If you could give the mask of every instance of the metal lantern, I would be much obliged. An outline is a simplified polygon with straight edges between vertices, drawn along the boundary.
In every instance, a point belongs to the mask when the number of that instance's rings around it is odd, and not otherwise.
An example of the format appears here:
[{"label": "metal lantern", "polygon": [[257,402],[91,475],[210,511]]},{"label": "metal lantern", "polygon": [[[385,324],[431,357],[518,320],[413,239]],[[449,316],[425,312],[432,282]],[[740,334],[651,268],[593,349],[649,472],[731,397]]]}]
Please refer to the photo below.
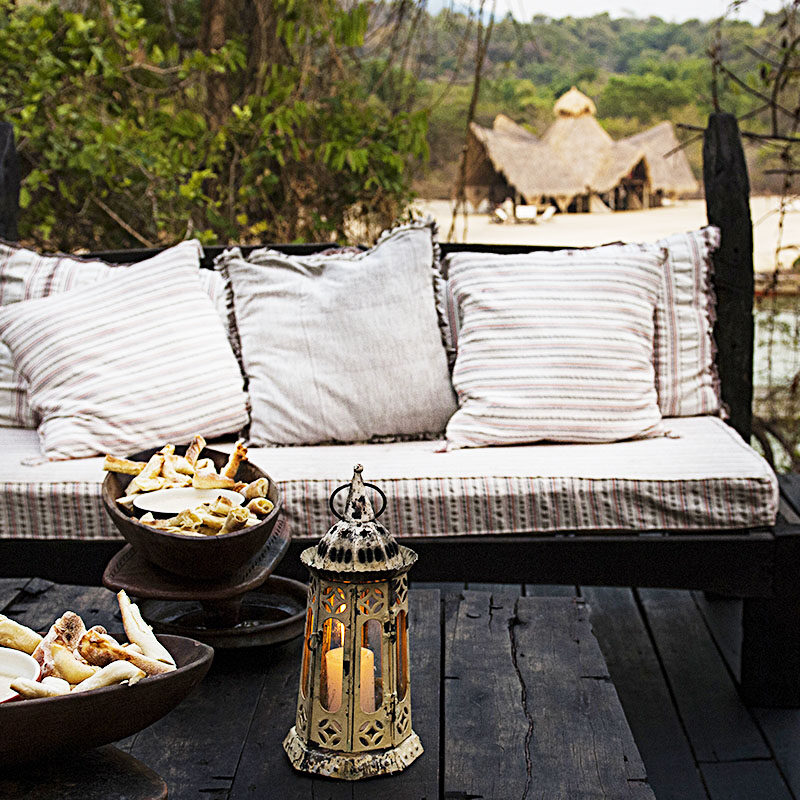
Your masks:
[{"label": "metal lantern", "polygon": [[[387,529],[376,520],[386,508],[386,497],[378,487],[362,481],[362,465],[355,466],[343,515],[335,510],[334,498],[347,484],[334,491],[328,504],[339,519],[317,545],[303,551],[301,559],[311,572],[296,720],[283,745],[295,769],[348,780],[398,772],[406,767],[424,751],[411,723],[408,629],[408,571],[418,557],[411,549],[399,545]],[[376,490],[382,498],[382,508],[375,514],[366,495],[366,486]]]}]

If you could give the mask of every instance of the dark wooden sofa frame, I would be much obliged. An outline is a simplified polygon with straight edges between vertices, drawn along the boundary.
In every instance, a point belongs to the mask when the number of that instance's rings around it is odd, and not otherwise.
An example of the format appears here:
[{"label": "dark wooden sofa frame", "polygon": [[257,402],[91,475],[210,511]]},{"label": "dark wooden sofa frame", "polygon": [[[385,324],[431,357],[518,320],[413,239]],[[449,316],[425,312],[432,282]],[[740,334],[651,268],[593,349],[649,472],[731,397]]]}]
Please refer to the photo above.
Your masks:
[{"label": "dark wooden sofa frame", "polygon": [[[741,688],[744,700],[752,705],[800,707],[800,525],[791,524],[782,514],[774,528],[684,534],[651,532],[528,534],[474,537],[407,537],[403,541],[418,551],[420,558],[413,575],[416,580],[572,584],[694,589],[743,598]],[[717,364],[730,423],[748,442],[750,438],[753,364],[753,291],[752,230],[749,206],[749,185],[737,124],[730,114],[713,114],[704,138],[704,179],[709,222],[722,228],[722,245],[715,258]],[[39,541],[0,539],[0,575],[38,575],[65,582],[98,583],[106,562],[119,548],[119,542]],[[442,244],[444,254],[466,249],[506,253],[558,248]],[[298,559],[302,544],[294,542],[279,569],[284,574],[306,577]],[[150,250],[97,253],[111,261],[132,262],[153,254]],[[278,248],[288,252],[309,253],[325,246],[291,245]],[[207,267],[222,248],[207,247]]]}]

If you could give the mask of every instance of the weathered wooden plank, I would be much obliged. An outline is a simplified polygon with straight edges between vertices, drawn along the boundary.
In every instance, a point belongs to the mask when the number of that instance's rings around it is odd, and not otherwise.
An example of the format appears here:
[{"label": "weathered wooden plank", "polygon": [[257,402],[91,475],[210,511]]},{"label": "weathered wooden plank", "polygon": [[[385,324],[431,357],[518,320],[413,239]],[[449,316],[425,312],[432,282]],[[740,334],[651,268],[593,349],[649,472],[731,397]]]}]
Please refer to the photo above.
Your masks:
[{"label": "weathered wooden plank", "polygon": [[0,613],[4,612],[4,609],[17,597],[28,582],[28,578],[20,577],[22,578],[14,578],[0,579]]},{"label": "weathered wooden plank", "polygon": [[800,798],[800,709],[754,709],[754,713],[774,754],[774,758],[794,795]]},{"label": "weathered wooden plank", "polygon": [[52,623],[66,611],[70,610],[80,615],[88,627],[99,624],[114,632],[123,630],[116,597],[111,591],[101,587],[90,587],[56,584],[36,578],[26,583],[24,588],[8,606],[5,612],[8,616],[36,630],[43,631],[49,629]]},{"label": "weathered wooden plank", "polygon": [[712,641],[690,593],[671,590],[641,590],[640,596],[659,656],[663,665],[679,711],[697,760],[706,762],[760,758],[769,758],[770,753],[748,709],[743,705],[722,659]]},{"label": "weathered wooden plank", "polygon": [[496,582],[492,583],[482,582],[468,582],[465,587],[469,591],[479,591],[499,594],[504,595],[510,594],[514,596],[519,596],[522,592],[522,585],[518,583],[510,583]]},{"label": "weathered wooden plank", "polygon": [[774,800],[792,800],[793,796],[788,789],[773,761],[735,761],[700,765],[709,791],[710,800]]},{"label": "weathered wooden plank", "polygon": [[524,595],[530,597],[552,597],[556,596],[565,597],[576,597],[580,595],[579,587],[572,585],[546,584],[524,584]]},{"label": "weathered wooden plank", "polygon": [[514,664],[509,626],[515,615],[514,597],[504,602],[488,593],[465,590],[445,651],[445,715],[444,792],[446,797],[477,797],[492,798],[523,797],[530,780],[529,771],[526,767],[526,738],[529,733],[529,723],[522,706],[522,688]]},{"label": "weathered wooden plank", "polygon": [[720,650],[730,671],[734,674],[735,678],[739,681],[741,668],[742,622],[742,600],[723,597],[700,592],[693,592],[692,596],[708,626],[715,643]]},{"label": "weathered wooden plank", "polygon": [[164,781],[148,767],[112,746],[106,746],[101,748],[59,759],[10,771],[4,770],[0,780],[0,797],[16,800],[109,800],[113,797],[128,800],[165,800],[167,796],[167,787]]},{"label": "weathered wooden plank", "polygon": [[523,702],[530,725],[528,747],[532,781],[538,798],[653,798],[643,765],[598,644],[590,627],[588,610],[583,603],[557,598],[524,598],[518,599],[516,623],[511,628],[513,655],[523,689]]},{"label": "weathered wooden plank", "polygon": [[646,769],[650,784],[659,800],[704,800],[707,796],[663,674],[631,590],[590,587],[582,587],[582,594],[589,605],[592,627],[596,635]]},{"label": "weathered wooden plank", "polygon": [[287,799],[313,797],[317,800],[341,800],[345,798],[392,798],[412,800],[437,797],[439,778],[439,756],[440,614],[439,594],[433,591],[412,591],[409,596],[410,667],[412,694],[412,723],[426,750],[408,769],[398,775],[352,783],[312,777],[295,771],[284,753],[282,741],[294,722],[300,666],[300,647],[295,648],[295,652],[268,662],[263,689],[257,703],[250,732],[230,794],[230,800],[259,799],[268,795]]},{"label": "weathered wooden plank", "polygon": [[133,741],[130,752],[160,774],[168,784],[170,800],[226,797],[232,783],[259,696],[269,673],[271,659],[279,661],[283,658],[282,651],[291,647],[287,645],[270,651],[259,649],[232,651],[217,651],[210,671],[196,690],[168,715],[138,734]]}]

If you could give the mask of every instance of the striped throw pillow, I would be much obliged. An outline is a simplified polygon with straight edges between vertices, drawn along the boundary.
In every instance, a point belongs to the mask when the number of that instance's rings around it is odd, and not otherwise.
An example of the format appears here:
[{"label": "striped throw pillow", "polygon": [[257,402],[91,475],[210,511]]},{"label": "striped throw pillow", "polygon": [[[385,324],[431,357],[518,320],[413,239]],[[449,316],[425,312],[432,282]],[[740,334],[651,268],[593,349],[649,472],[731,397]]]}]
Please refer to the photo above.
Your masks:
[{"label": "striped throw pillow", "polygon": [[667,249],[662,292],[656,305],[654,354],[657,389],[661,414],[666,417],[679,417],[718,413],[721,407],[719,381],[714,356],[713,326],[715,318],[715,298],[711,281],[713,265],[711,255],[720,245],[720,232],[718,228],[711,226],[699,230],[670,236],[655,243]]},{"label": "striped throw pillow", "polygon": [[661,248],[627,245],[582,251],[570,250],[505,256],[473,253],[451,255],[448,279],[461,324],[452,379],[459,398],[459,409],[449,421],[446,432],[448,449],[541,441],[582,442],[608,442],[657,434],[660,428],[652,359],[654,328],[654,309],[660,286],[665,254]]},{"label": "striped throw pillow", "polygon": [[[62,255],[42,255],[27,249],[7,245],[0,242],[0,306],[45,297],[83,286],[88,286],[119,274],[119,267],[97,260],[91,260]],[[14,368],[10,352],[4,343],[0,342],[0,426],[36,428],[36,420],[29,406],[25,381]],[[179,264],[199,266],[202,250],[198,240],[187,240],[139,264],[152,266]],[[204,269],[199,272],[201,285],[211,298],[222,320],[227,321],[224,285],[221,276],[213,270]]]},{"label": "striped throw pillow", "polygon": [[28,383],[31,406],[41,419],[38,430],[43,452],[52,460],[88,456],[105,452],[127,453],[169,442],[179,443],[200,432],[207,437],[239,431],[247,422],[246,397],[239,368],[228,341],[226,331],[208,295],[200,288],[197,265],[167,263],[133,265],[113,279],[39,299],[23,301],[0,309],[0,335],[11,350],[15,365]]}]

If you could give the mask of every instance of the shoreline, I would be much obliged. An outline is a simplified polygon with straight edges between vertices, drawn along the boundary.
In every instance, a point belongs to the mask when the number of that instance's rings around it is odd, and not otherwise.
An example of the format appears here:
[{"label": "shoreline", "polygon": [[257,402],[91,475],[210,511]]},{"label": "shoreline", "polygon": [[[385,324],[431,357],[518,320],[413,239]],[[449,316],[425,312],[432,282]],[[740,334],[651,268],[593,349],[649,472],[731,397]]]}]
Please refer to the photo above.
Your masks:
[{"label": "shoreline", "polygon": [[[653,241],[669,235],[695,229],[707,224],[705,200],[679,200],[670,206],[643,210],[600,213],[557,214],[547,221],[538,223],[491,223],[489,214],[469,213],[465,227],[461,217],[457,221],[455,241],[470,243],[549,245],[569,247],[585,247],[620,241]],[[755,273],[766,276],[757,282],[764,283],[775,270],[777,241],[779,236],[778,195],[751,197],[751,214],[753,225]],[[800,205],[792,203],[785,215],[783,229],[784,246],[780,254],[780,269],[787,272],[800,253]],[[445,241],[452,221],[452,206],[448,200],[418,200],[412,206],[424,214],[431,214],[439,225],[440,240]],[[787,285],[791,284],[793,294],[799,293],[800,279],[787,275]]]}]

